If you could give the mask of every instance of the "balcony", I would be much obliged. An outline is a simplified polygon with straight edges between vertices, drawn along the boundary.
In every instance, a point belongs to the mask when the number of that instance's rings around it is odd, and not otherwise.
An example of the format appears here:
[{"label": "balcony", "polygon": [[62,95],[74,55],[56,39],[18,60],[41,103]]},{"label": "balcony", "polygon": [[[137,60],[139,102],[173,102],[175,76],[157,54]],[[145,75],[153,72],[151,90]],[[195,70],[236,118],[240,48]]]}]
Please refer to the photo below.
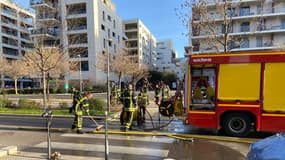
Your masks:
[{"label": "balcony", "polygon": [[3,49],[3,54],[8,56],[12,56],[12,57],[20,55],[19,54],[18,49],[15,49],[4,47],[3,47],[2,51]]},{"label": "balcony", "polygon": [[40,29],[33,29],[31,32],[31,36],[34,37],[41,36],[45,37],[52,38],[56,39],[58,34],[57,33],[54,29],[50,29],[42,28]]},{"label": "balcony", "polygon": [[26,41],[28,43],[33,43],[33,42],[30,36],[30,33],[25,33],[21,32],[20,34],[21,40]]},{"label": "balcony", "polygon": [[18,35],[18,34],[17,30],[10,28],[2,26],[2,30],[1,28],[2,34],[5,34],[9,36],[17,37]]},{"label": "balcony", "polygon": [[73,26],[69,26],[67,31],[69,31],[66,33],[71,34],[80,34],[88,32],[87,31],[87,25],[85,24],[81,24],[83,25]]},{"label": "balcony", "polygon": [[60,24],[60,17],[56,14],[49,13],[45,14],[40,14],[36,17],[38,21],[42,24],[46,26],[56,26]]},{"label": "balcony", "polygon": [[14,39],[6,37],[3,36],[2,39],[2,43],[12,47],[16,47],[17,50],[18,45],[18,41]]},{"label": "balcony", "polygon": [[54,6],[52,2],[48,0],[30,0],[30,4],[31,8],[34,8],[35,9],[39,7],[42,8],[54,9]]},{"label": "balcony", "polygon": [[2,6],[1,9],[1,13],[5,15],[6,15],[11,18],[15,18],[16,19],[17,18],[17,14],[16,11],[6,6]]},{"label": "balcony", "polygon": [[70,31],[78,31],[87,30],[87,22],[86,18],[73,18],[75,19],[71,19],[67,20],[67,30]]},{"label": "balcony", "polygon": [[86,4],[85,3],[81,3],[79,4],[74,4],[68,5],[66,6],[67,18],[80,17],[85,16],[87,12],[86,8]]}]

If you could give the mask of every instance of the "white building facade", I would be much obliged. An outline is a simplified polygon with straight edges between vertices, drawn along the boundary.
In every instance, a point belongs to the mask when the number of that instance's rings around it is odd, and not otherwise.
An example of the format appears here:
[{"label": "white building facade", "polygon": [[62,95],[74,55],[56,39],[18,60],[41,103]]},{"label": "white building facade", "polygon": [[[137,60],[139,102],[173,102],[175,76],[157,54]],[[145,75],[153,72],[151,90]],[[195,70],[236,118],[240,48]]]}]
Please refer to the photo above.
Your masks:
[{"label": "white building facade", "polygon": [[[45,13],[53,13],[56,20],[59,20],[59,24],[51,27],[49,31],[53,31],[54,33],[51,38],[59,40],[60,44],[65,47],[66,51],[70,57],[70,61],[78,61],[81,67],[75,72],[73,72],[65,77],[67,81],[77,81],[82,79],[84,83],[89,83],[90,85],[105,84],[107,76],[106,73],[107,71],[105,65],[107,63],[104,57],[109,53],[111,55],[117,53],[118,49],[123,47],[123,37],[122,22],[116,13],[115,5],[109,0],[59,0],[61,1],[53,0],[36,0],[31,5],[36,11],[38,15]],[[37,19],[35,23],[39,24],[42,22]],[[47,22],[52,18],[46,17]],[[114,79],[116,78],[112,73],[111,77]],[[46,26],[51,25],[49,22]]]},{"label": "white building facade", "polygon": [[217,47],[219,52],[223,52],[223,46],[214,46],[209,43],[205,43],[205,40],[214,36],[219,37],[223,37],[225,32],[225,19],[222,17],[226,14],[221,14],[221,9],[217,5],[223,6],[223,4],[227,3],[226,13],[227,17],[226,21],[230,22],[228,36],[232,41],[229,41],[227,47],[229,52],[234,51],[254,51],[271,50],[284,48],[285,44],[285,1],[281,0],[233,0],[229,1],[219,0],[205,0],[204,5],[206,9],[206,17],[211,20],[211,23],[214,24],[213,31],[217,34],[213,35],[209,34],[209,30],[207,30],[201,26],[199,28],[199,23],[206,24],[202,20],[202,13],[195,14],[195,10],[193,7],[192,20],[192,28],[190,29],[191,37],[190,44],[193,48],[193,53],[217,52]]},{"label": "white building facade", "polygon": [[[0,43],[0,58],[5,58],[11,60],[17,60],[21,59],[24,54],[30,49],[33,48],[33,42],[30,36],[30,29],[33,28],[34,14],[20,7],[15,4],[10,0],[0,0],[1,9],[0,7],[1,18],[0,23],[1,27],[0,38],[1,36]],[[27,86],[30,81],[29,79],[19,79],[20,88]],[[2,76],[1,78],[5,81],[5,86],[8,87],[12,86],[13,80],[7,78]]]},{"label": "white building facade", "polygon": [[184,70],[181,65],[180,61],[182,60],[178,59],[178,54],[175,49],[172,40],[160,40],[157,42],[156,55],[155,70],[159,71],[160,72],[171,72],[177,75],[178,78],[181,79],[183,78]]},{"label": "white building facade", "polygon": [[124,20],[123,23],[123,29],[125,33],[127,39],[125,41],[125,46],[128,52],[130,57],[133,61],[133,62],[138,63],[138,65],[144,64],[150,68],[153,67],[154,62],[155,64],[156,48],[157,40],[147,27],[145,26],[141,20],[137,19],[133,19],[131,20]]}]

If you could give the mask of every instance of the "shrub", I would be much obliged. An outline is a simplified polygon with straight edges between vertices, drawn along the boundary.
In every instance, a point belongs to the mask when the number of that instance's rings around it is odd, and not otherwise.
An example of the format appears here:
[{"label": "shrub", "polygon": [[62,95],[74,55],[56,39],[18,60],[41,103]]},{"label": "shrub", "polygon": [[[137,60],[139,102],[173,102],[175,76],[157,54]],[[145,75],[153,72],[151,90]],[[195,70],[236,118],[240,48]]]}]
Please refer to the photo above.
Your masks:
[{"label": "shrub", "polygon": [[59,102],[59,107],[60,109],[64,109],[69,107],[69,104],[67,102],[61,101],[63,102]]},{"label": "shrub", "polygon": [[92,98],[94,99],[90,99],[89,102],[89,108],[90,112],[92,110],[100,111],[104,111],[104,110],[106,106],[106,102],[104,100],[100,99]]},{"label": "shrub", "polygon": [[62,87],[59,87],[56,92],[59,93],[66,93],[66,89]]},{"label": "shrub", "polygon": [[94,88],[94,92],[106,92],[107,90],[107,85],[99,85],[92,87]]},{"label": "shrub", "polygon": [[7,107],[11,107],[12,105],[12,101],[7,99],[1,98],[0,99],[0,108]]},{"label": "shrub", "polygon": [[85,86],[85,91],[93,91],[93,87],[89,85],[87,86]]},{"label": "shrub", "polygon": [[40,108],[41,106],[41,104],[36,102],[36,101],[31,100],[27,99],[19,99],[19,102],[18,103],[20,108],[29,109]]}]

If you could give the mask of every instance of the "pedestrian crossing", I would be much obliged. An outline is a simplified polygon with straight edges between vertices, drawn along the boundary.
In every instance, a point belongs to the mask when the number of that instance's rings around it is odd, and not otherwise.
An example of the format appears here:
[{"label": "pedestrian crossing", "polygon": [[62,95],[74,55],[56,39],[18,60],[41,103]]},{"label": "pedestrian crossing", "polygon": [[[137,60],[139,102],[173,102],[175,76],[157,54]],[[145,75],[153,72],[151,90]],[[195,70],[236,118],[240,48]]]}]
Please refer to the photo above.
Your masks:
[{"label": "pedestrian crossing", "polygon": [[[115,160],[119,159],[140,160],[138,159],[147,160],[156,160],[166,159],[169,153],[169,149],[171,145],[174,141],[172,138],[152,136],[140,136],[118,135],[108,134],[109,150],[109,159]],[[98,160],[105,159],[105,134],[86,134],[64,133],[58,138],[51,143],[52,152],[56,151],[61,153],[61,159],[64,160],[90,160]],[[46,159],[47,155],[47,142],[45,141],[37,144],[31,147],[23,149],[15,155],[6,157],[6,160],[19,160],[16,158],[23,158],[20,160]],[[0,158],[0,160],[5,160],[3,159]]]}]

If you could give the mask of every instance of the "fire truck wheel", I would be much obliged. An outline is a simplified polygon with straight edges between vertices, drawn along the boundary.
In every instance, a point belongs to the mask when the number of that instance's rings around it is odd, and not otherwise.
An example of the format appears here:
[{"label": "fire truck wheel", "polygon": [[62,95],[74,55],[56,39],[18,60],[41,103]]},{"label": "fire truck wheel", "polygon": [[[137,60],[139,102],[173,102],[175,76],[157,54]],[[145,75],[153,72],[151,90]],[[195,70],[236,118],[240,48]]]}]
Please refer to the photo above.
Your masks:
[{"label": "fire truck wheel", "polygon": [[246,136],[250,133],[251,127],[251,120],[246,114],[240,113],[230,113],[225,116],[222,122],[222,125],[223,129],[227,135],[234,136],[242,137]]}]

